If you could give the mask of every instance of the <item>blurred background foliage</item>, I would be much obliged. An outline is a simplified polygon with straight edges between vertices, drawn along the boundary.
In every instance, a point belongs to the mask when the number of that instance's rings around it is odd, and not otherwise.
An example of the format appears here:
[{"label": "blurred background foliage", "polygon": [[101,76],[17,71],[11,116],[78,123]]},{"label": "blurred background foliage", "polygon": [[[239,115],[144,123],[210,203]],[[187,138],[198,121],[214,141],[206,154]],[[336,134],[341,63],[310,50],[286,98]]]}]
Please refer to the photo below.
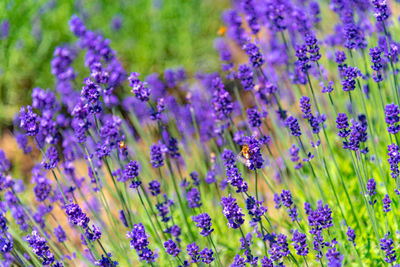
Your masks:
[{"label": "blurred background foliage", "polygon": [[[73,43],[77,40],[69,30],[68,22],[72,14],[76,14],[83,18],[88,28],[100,32],[111,41],[111,46],[117,53],[127,72],[135,71],[141,73],[143,77],[153,72],[163,73],[165,68],[174,67],[184,67],[190,75],[203,70],[212,71],[218,68],[218,56],[213,47],[213,42],[222,23],[220,16],[222,10],[229,6],[229,0],[99,0],[94,1],[64,0],[2,0],[0,4],[0,23],[8,23],[8,34],[4,33],[4,27],[1,35],[0,72],[0,134],[6,128],[11,126],[13,115],[18,111],[20,106],[30,103],[31,90],[35,87],[52,88],[54,84],[54,79],[51,73],[50,63],[55,47],[67,43]],[[74,66],[78,72],[84,68],[82,60],[80,65]]]}]

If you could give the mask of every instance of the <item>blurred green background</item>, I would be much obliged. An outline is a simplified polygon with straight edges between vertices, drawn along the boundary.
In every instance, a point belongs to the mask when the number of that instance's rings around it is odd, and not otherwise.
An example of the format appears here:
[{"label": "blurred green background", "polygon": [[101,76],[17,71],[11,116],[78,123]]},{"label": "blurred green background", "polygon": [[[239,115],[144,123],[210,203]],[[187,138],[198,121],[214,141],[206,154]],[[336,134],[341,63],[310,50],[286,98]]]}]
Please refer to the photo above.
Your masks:
[{"label": "blurred green background", "polygon": [[[98,31],[111,40],[111,46],[117,53],[127,72],[136,71],[144,76],[153,72],[163,72],[164,68],[181,66],[185,68],[190,76],[201,70],[213,71],[218,69],[218,54],[213,48],[213,42],[222,23],[220,15],[223,10],[229,6],[229,1],[225,0],[104,0],[89,1],[57,0],[2,0],[0,4],[0,22],[9,21],[9,32],[7,37],[1,38],[0,69],[0,131],[11,125],[13,115],[21,105],[30,103],[30,94],[33,87],[52,88],[54,84],[54,79],[51,74],[50,62],[55,47],[64,43],[72,43],[77,40],[69,30],[68,22],[72,14],[76,14],[83,18],[89,29]],[[121,27],[118,31],[111,27],[112,20],[121,20]],[[79,67],[84,67],[82,62]]]}]

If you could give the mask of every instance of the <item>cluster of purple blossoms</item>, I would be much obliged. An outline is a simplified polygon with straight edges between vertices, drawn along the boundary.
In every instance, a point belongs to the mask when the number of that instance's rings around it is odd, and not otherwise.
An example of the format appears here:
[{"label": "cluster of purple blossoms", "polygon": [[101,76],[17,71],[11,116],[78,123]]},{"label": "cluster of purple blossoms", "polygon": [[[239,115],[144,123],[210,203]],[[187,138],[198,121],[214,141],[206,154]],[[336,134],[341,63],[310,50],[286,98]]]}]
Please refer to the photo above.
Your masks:
[{"label": "cluster of purple blossoms", "polygon": [[192,209],[201,207],[202,206],[200,193],[197,187],[193,187],[189,189],[186,194],[186,198],[188,203],[189,208],[193,208]]},{"label": "cluster of purple blossoms", "polygon": [[254,197],[250,196],[246,199],[246,208],[248,211],[248,213],[252,219],[252,222],[256,223],[260,221],[261,221],[262,217],[267,211],[268,209],[262,205],[264,203],[261,201],[257,201]]},{"label": "cluster of purple blossoms", "polygon": [[294,222],[298,220],[298,213],[296,205],[293,202],[292,195],[290,191],[288,190],[282,190],[282,193],[280,194],[280,198],[283,205],[287,208],[288,208],[288,212],[291,219]]},{"label": "cluster of purple blossoms", "polygon": [[311,107],[310,100],[307,96],[302,96],[300,99],[300,107],[302,111],[303,115],[303,118],[307,119],[311,127],[314,134],[318,134],[323,124],[326,120],[326,116],[323,114],[319,115],[318,113],[314,116],[311,111]]},{"label": "cluster of purple blossoms", "polygon": [[230,197],[222,197],[221,202],[221,203],[223,207],[223,213],[224,215],[228,221],[228,226],[231,228],[235,229],[240,227],[244,222],[244,215],[242,212],[242,210],[238,205],[235,198],[231,197],[231,195],[228,196]]},{"label": "cluster of purple blossoms", "polygon": [[394,247],[394,243],[392,239],[390,237],[390,233],[387,233],[384,238],[383,237],[380,241],[380,248],[383,252],[385,255],[385,261],[390,264],[391,264],[396,261],[397,257],[396,252]]},{"label": "cluster of purple blossoms", "polygon": [[389,195],[386,194],[382,201],[383,203],[383,211],[386,213],[390,211],[391,211],[391,202],[392,202],[389,196]]},{"label": "cluster of purple blossoms", "polygon": [[373,3],[375,13],[374,14],[378,22],[383,22],[383,23],[390,17],[391,13],[391,11],[387,4],[387,1],[385,0],[372,0],[372,5]]},{"label": "cluster of purple blossoms", "polygon": [[228,33],[231,38],[240,45],[244,45],[248,40],[247,34],[242,26],[242,19],[240,15],[234,10],[229,10],[227,11],[226,11],[223,17],[224,21],[228,26]]},{"label": "cluster of purple blossoms", "polygon": [[283,234],[278,234],[274,243],[272,243],[271,248],[268,252],[270,255],[271,260],[275,261],[273,262],[277,262],[283,257],[287,257],[290,253],[289,247],[288,246],[287,237]]},{"label": "cluster of purple blossoms", "polygon": [[263,56],[261,52],[259,47],[255,44],[252,43],[248,43],[243,46],[243,50],[245,51],[249,58],[250,64],[251,62],[252,67],[256,69],[261,67],[264,63],[265,61]]},{"label": "cluster of purple blossoms", "polygon": [[166,252],[170,255],[174,257],[178,256],[181,250],[175,242],[171,239],[168,240],[164,242],[164,246],[166,250]]},{"label": "cluster of purple blossoms", "polygon": [[260,169],[263,167],[264,160],[261,153],[261,141],[252,136],[245,136],[243,140],[246,145],[247,143],[248,149],[247,167],[251,170],[255,170]]},{"label": "cluster of purple blossoms", "polygon": [[354,229],[353,229],[349,226],[347,231],[346,233],[348,238],[348,242],[349,241],[354,245],[352,246],[356,246],[355,239],[356,237]]},{"label": "cluster of purple blossoms", "polygon": [[198,245],[195,242],[187,245],[187,250],[188,254],[191,258],[191,263],[200,263],[200,261],[206,264],[210,264],[214,261],[213,252],[212,250],[207,248],[207,247],[200,251],[200,249]]},{"label": "cluster of purple blossoms", "polygon": [[164,158],[162,150],[162,146],[159,144],[153,144],[150,148],[150,153],[151,163],[153,167],[154,168],[158,168],[163,166],[164,164]]},{"label": "cluster of purple blossoms", "polygon": [[373,76],[374,81],[378,83],[382,81],[383,80],[382,73],[383,66],[382,61],[382,57],[381,57],[383,50],[383,49],[378,46],[377,47],[371,48],[370,49],[369,54],[371,57],[371,62],[374,64],[370,66],[375,72]]},{"label": "cluster of purple blossoms", "polygon": [[256,128],[260,127],[262,122],[261,119],[261,115],[257,108],[250,108],[248,109],[247,110],[247,116],[249,123],[251,127]]},{"label": "cluster of purple blossoms", "polygon": [[238,193],[243,192],[247,192],[248,188],[247,184],[243,179],[242,175],[235,164],[236,160],[236,156],[231,150],[225,149],[222,155],[223,160],[226,167],[227,180],[231,185],[232,186],[237,188],[236,192]]},{"label": "cluster of purple blossoms", "polygon": [[131,181],[131,183],[129,186],[129,187],[134,189],[138,188],[141,184],[141,182],[139,178],[138,179],[139,173],[139,163],[138,165],[137,161],[132,161],[132,160],[126,165],[122,171],[122,174],[119,180],[120,181],[124,183]]},{"label": "cluster of purple blossoms", "polygon": [[308,255],[309,251],[309,249],[307,245],[306,236],[306,234],[298,232],[297,228],[296,230],[292,230],[293,235],[292,242],[293,242],[292,244],[296,251],[297,255],[304,256]]},{"label": "cluster of purple blossoms", "polygon": [[348,124],[347,117],[341,113],[338,117],[336,121],[337,127],[340,131],[339,132],[339,136],[346,139],[343,142],[343,148],[348,149],[354,151],[359,151],[364,154],[368,154],[368,147],[361,147],[361,145],[365,143],[368,138],[367,129],[368,125],[367,123],[366,116],[362,114],[358,116],[358,121],[351,119],[351,123],[350,130],[347,129]]},{"label": "cluster of purple blossoms", "polygon": [[161,192],[161,188],[160,190],[161,184],[156,180],[154,180],[149,183],[149,189],[151,193],[151,195],[156,196],[158,196]]},{"label": "cluster of purple blossoms", "polygon": [[297,118],[293,117],[294,116],[290,116],[286,119],[285,123],[288,128],[289,128],[290,132],[293,136],[298,137],[302,135],[300,128]]},{"label": "cluster of purple blossoms", "polygon": [[310,61],[315,62],[317,62],[321,57],[321,55],[319,51],[320,49],[318,45],[318,41],[313,33],[306,33],[305,38],[305,43],[307,47],[307,52],[309,53],[309,57]]},{"label": "cluster of purple blossoms", "polygon": [[392,134],[395,135],[400,131],[400,125],[398,124],[400,120],[399,114],[400,112],[399,108],[396,104],[392,103],[393,104],[387,104],[385,107],[385,122],[387,123],[388,127],[387,126],[387,131]]},{"label": "cluster of purple blossoms", "polygon": [[389,156],[388,161],[390,165],[391,175],[393,179],[397,179],[399,176],[399,170],[398,166],[400,161],[400,154],[399,147],[395,144],[390,144],[392,145],[388,145],[388,151],[387,155]]},{"label": "cluster of purple blossoms", "polygon": [[249,91],[253,89],[255,85],[254,84],[253,76],[253,72],[248,64],[242,64],[238,66],[238,71],[237,75],[240,80],[244,90],[247,91]]},{"label": "cluster of purple blossoms", "polygon": [[148,248],[149,243],[148,239],[148,235],[146,234],[145,229],[142,223],[138,223],[140,224],[134,224],[132,230],[127,233],[126,237],[131,239],[130,243],[130,247],[136,250],[137,253],[141,261],[145,261],[148,263],[154,262],[156,257],[157,257],[153,252],[153,251]]},{"label": "cluster of purple blossoms", "polygon": [[129,86],[132,87],[132,93],[134,94],[137,99],[143,102],[147,102],[149,100],[150,94],[150,90],[148,87],[146,82],[142,82],[138,79],[139,73],[133,72],[129,75],[128,79],[129,81]]},{"label": "cluster of purple blossoms", "polygon": [[308,69],[312,68],[311,67],[310,63],[310,59],[307,53],[308,49],[307,45],[305,44],[301,45],[298,45],[296,48],[296,53],[297,61],[295,62],[296,68],[297,69],[304,73],[307,73]]},{"label": "cluster of purple blossoms", "polygon": [[211,218],[207,213],[203,213],[192,217],[193,220],[196,224],[196,226],[202,229],[200,233],[203,236],[208,236],[215,230],[211,228],[212,225]]},{"label": "cluster of purple blossoms", "polygon": [[300,149],[295,145],[293,144],[289,149],[290,160],[294,163],[297,163],[294,168],[297,169],[298,169],[302,168],[303,164],[300,160],[299,153]]},{"label": "cluster of purple blossoms", "polygon": [[29,247],[31,247],[33,252],[42,260],[42,263],[45,267],[46,265],[50,265],[55,262],[54,256],[55,255],[51,252],[46,240],[44,237],[42,237],[34,230],[31,235],[26,236],[26,240],[29,244]]},{"label": "cluster of purple blossoms", "polygon": [[378,201],[375,199],[376,191],[376,183],[374,179],[372,178],[368,180],[366,188],[367,188],[367,195],[369,196],[370,200],[369,199],[369,204],[373,205]]},{"label": "cluster of purple blossoms", "polygon": [[20,123],[20,127],[25,130],[26,135],[31,136],[35,136],[38,132],[39,131],[38,122],[39,119],[37,114],[33,112],[32,107],[27,105],[26,110],[24,106],[21,108],[19,117]]},{"label": "cluster of purple blossoms", "polygon": [[215,115],[218,120],[224,120],[228,119],[230,115],[233,110],[233,105],[231,99],[231,97],[228,92],[224,89],[224,85],[219,77],[216,77],[212,82],[212,87],[214,90],[212,103],[213,101]]},{"label": "cluster of purple blossoms", "polygon": [[349,92],[354,90],[355,88],[356,83],[356,79],[361,76],[361,72],[356,67],[346,66],[348,67],[344,67],[343,70],[342,75],[343,73],[343,78],[341,82],[342,87],[344,92]]}]

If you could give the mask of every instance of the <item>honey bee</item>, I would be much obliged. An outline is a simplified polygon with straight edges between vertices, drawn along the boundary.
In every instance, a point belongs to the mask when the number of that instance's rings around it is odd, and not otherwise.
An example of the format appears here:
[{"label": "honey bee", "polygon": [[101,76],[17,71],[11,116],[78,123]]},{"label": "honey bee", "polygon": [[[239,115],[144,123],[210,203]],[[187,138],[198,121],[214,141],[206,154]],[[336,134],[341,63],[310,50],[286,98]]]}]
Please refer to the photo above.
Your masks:
[{"label": "honey bee", "polygon": [[250,150],[248,144],[244,144],[242,147],[241,152],[237,155],[236,160],[238,160],[240,161],[248,167],[250,166]]},{"label": "honey bee", "polygon": [[120,141],[118,144],[120,150],[125,149],[126,149],[126,145],[124,141]]},{"label": "honey bee", "polygon": [[218,35],[223,36],[224,36],[227,30],[228,29],[224,26],[222,26],[218,29],[217,33]]}]

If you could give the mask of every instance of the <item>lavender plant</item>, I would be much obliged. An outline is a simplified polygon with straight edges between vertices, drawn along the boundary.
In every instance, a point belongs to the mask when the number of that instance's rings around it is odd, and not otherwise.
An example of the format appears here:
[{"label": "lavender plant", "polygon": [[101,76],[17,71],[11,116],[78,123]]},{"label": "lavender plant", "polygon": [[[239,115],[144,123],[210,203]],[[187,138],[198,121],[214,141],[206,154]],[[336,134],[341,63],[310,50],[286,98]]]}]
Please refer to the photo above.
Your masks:
[{"label": "lavender plant", "polygon": [[[31,184],[22,184],[13,177],[13,167],[4,152],[0,152],[0,181],[2,196],[0,215],[0,248],[4,265],[39,266],[74,266],[79,265],[116,266],[146,265],[155,266],[204,266],[380,266],[397,264],[400,195],[399,168],[399,116],[398,57],[400,46],[394,39],[399,30],[393,14],[400,8],[398,3],[381,0],[365,1],[307,1],[245,0],[237,2],[223,14],[226,29],[216,43],[222,62],[220,73],[199,73],[192,77],[182,69],[170,69],[144,77],[133,71],[129,76],[107,38],[89,29],[78,16],[73,16],[68,25],[77,38],[76,44],[64,44],[56,49],[51,67],[56,82],[53,89],[34,88],[32,95],[32,104],[22,108],[15,118],[15,137],[23,153],[31,155],[36,163],[31,172]],[[87,73],[76,73],[73,66],[83,53]],[[234,54],[241,54],[244,59],[237,63]]]}]

